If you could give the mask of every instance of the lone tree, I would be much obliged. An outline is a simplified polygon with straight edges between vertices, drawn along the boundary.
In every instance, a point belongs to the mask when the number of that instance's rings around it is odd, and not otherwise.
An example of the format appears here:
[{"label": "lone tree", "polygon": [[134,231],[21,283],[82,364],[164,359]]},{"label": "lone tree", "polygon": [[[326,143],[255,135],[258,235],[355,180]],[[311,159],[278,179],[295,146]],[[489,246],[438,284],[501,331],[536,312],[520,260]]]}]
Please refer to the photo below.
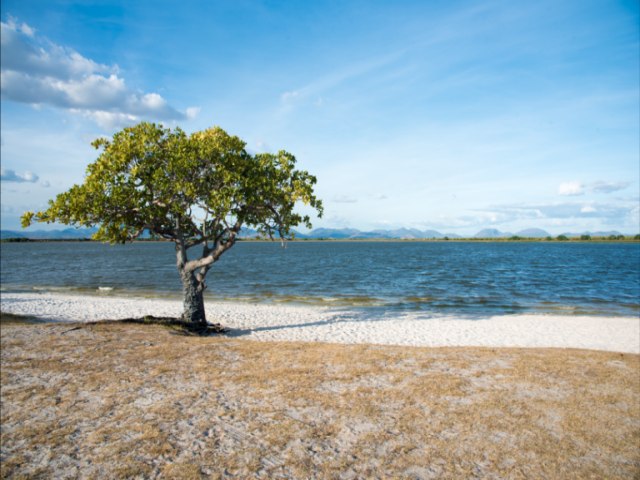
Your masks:
[{"label": "lone tree", "polygon": [[[97,160],[88,166],[84,182],[57,196],[44,211],[23,213],[21,226],[26,227],[33,222],[58,222],[86,227],[100,226],[93,239],[115,243],[133,241],[146,231],[175,243],[177,267],[183,285],[184,301],[183,320],[201,326],[206,324],[203,296],[206,274],[216,261],[235,244],[241,228],[245,225],[254,227],[263,235],[284,240],[291,237],[291,228],[301,224],[311,228],[309,216],[295,213],[294,208],[297,202],[311,205],[321,217],[323,204],[316,197],[313,190],[316,178],[307,172],[295,169],[296,158],[288,152],[251,154],[246,151],[244,141],[216,127],[188,135],[179,128],[172,130],[150,123],[140,123],[115,134],[111,140],[100,138],[91,143],[95,148],[102,150]],[[190,259],[188,255],[194,247],[200,247],[200,255]]]}]

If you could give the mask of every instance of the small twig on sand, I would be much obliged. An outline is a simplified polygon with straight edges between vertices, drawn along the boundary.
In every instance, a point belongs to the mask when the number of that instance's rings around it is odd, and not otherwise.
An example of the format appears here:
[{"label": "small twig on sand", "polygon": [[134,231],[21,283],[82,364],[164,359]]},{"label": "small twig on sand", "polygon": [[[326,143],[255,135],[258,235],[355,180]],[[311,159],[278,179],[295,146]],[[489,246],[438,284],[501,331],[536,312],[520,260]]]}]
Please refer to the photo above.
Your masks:
[{"label": "small twig on sand", "polygon": [[60,335],[62,335],[72,331],[81,329],[83,327],[79,326],[76,326],[76,327],[66,330],[60,333]]}]

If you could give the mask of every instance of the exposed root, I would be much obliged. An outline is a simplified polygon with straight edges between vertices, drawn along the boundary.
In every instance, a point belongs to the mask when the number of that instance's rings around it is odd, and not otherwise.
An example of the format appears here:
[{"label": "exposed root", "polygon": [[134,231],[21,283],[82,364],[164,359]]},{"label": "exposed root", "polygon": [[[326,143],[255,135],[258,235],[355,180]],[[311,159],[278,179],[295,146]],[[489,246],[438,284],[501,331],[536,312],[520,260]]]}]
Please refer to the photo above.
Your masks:
[{"label": "exposed root", "polygon": [[[157,317],[149,315],[139,318],[129,318],[113,321],[115,322],[154,325],[161,325],[188,335],[208,336],[213,335],[219,335],[227,333],[229,330],[218,323],[213,324],[209,323],[205,324],[195,324],[191,322],[187,322],[179,318],[173,317]],[[104,321],[99,322],[91,322],[90,324],[104,323]]]}]

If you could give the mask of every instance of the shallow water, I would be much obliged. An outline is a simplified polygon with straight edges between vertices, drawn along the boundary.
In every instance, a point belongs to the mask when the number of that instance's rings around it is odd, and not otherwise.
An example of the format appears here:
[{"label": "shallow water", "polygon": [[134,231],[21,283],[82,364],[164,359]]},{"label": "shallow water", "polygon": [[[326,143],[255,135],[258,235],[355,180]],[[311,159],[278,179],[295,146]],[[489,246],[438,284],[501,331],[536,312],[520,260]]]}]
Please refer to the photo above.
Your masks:
[{"label": "shallow water", "polygon": [[[286,302],[395,310],[497,314],[522,312],[615,315],[638,315],[640,311],[640,244],[558,243],[392,242],[295,242],[282,249],[279,243],[241,242],[224,255],[209,273],[207,294],[210,298],[254,302]],[[36,290],[85,292],[102,295],[128,295],[179,298],[181,287],[176,269],[173,245],[169,243],[139,243],[113,246],[91,242],[50,242],[46,243],[3,243],[1,250],[1,284],[4,291]]]}]

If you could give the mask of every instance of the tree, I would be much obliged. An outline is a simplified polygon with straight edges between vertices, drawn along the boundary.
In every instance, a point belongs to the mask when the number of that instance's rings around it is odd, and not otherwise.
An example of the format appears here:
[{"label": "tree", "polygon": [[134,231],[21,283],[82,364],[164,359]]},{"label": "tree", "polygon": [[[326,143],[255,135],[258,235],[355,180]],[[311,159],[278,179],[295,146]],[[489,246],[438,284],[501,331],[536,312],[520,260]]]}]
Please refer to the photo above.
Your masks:
[{"label": "tree", "polygon": [[[91,144],[101,151],[96,161],[88,166],[84,183],[76,185],[49,202],[48,209],[38,212],[24,212],[21,223],[25,228],[33,222],[58,222],[79,226],[100,226],[93,239],[113,243],[133,241],[146,231],[175,243],[176,261],[184,292],[183,320],[201,326],[206,324],[203,296],[207,272],[220,257],[234,245],[243,225],[251,226],[273,240],[275,235],[283,241],[291,237],[291,228],[301,224],[311,228],[310,217],[293,212],[298,201],[310,206],[322,216],[322,204],[312,191],[317,179],[307,172],[295,169],[296,158],[288,152],[249,154],[242,140],[216,127],[188,135],[179,128],[173,130],[154,124],[144,122],[115,133],[112,139],[99,138]],[[200,255],[192,255],[195,247],[201,247]]]}]

